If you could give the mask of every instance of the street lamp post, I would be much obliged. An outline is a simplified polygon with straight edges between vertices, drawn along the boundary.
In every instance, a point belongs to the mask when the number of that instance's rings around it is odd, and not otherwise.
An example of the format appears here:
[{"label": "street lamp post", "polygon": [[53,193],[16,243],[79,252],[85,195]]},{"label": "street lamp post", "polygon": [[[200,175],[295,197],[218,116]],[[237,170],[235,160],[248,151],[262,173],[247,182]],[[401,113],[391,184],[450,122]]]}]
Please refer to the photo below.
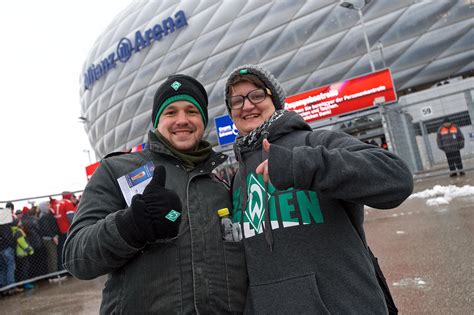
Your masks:
[{"label": "street lamp post", "polygon": [[381,41],[378,41],[378,45],[377,46],[380,52],[381,60],[382,60],[383,68],[387,68],[385,60],[384,55],[383,49],[384,47]]},{"label": "street lamp post", "polygon": [[366,32],[365,25],[362,12],[362,7],[363,9],[364,5],[355,7],[354,3],[347,1],[340,1],[340,6],[344,7],[344,8],[357,10],[359,15],[363,33],[367,51],[372,72],[375,72],[375,68],[372,57],[368,37]]},{"label": "street lamp post", "polygon": [[90,166],[92,163],[91,157],[90,153],[90,150],[86,149],[84,149],[83,152],[88,154],[89,164]]},{"label": "street lamp post", "polygon": [[385,97],[382,96],[374,99],[374,106],[378,107],[379,114],[381,118],[381,122],[385,137],[387,145],[387,149],[393,152],[393,147],[392,138],[389,125],[387,120],[384,106],[385,104]]}]

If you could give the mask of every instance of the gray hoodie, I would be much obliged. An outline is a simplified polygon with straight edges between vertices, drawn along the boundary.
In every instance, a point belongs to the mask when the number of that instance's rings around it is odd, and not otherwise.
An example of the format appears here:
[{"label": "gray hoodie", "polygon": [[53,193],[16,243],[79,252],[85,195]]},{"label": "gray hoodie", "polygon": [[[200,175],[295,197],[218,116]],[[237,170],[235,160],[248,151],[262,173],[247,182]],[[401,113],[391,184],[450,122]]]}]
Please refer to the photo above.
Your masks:
[{"label": "gray hoodie", "polygon": [[[383,294],[377,282],[373,266],[365,244],[363,225],[364,216],[363,205],[384,209],[396,207],[409,196],[413,188],[412,176],[405,163],[392,153],[374,146],[366,144],[344,133],[323,130],[313,131],[295,112],[287,112],[268,128],[268,139],[272,145],[268,156],[269,164],[270,182],[266,188],[261,176],[256,176],[255,169],[263,159],[261,142],[263,137],[250,147],[234,147],[240,167],[233,184],[234,221],[242,224],[249,281],[249,288],[246,312],[261,314],[383,314],[387,312]],[[264,229],[271,220],[272,230]],[[242,203],[246,211],[242,216]]]}]

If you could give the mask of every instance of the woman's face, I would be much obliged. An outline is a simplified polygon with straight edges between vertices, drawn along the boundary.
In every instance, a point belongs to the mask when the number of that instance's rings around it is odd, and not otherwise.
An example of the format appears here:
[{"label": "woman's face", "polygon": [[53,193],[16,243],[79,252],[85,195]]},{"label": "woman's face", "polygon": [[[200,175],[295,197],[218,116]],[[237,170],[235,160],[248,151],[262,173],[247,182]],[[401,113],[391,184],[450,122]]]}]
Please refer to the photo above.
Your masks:
[{"label": "woman's face", "polygon": [[259,88],[251,82],[246,81],[242,81],[235,84],[231,87],[231,97],[236,96],[244,96],[243,106],[241,108],[231,109],[231,113],[233,121],[241,135],[246,135],[269,119],[275,111],[275,107],[271,98],[268,94],[264,99],[264,100],[256,104],[252,103],[247,96],[251,92]]}]

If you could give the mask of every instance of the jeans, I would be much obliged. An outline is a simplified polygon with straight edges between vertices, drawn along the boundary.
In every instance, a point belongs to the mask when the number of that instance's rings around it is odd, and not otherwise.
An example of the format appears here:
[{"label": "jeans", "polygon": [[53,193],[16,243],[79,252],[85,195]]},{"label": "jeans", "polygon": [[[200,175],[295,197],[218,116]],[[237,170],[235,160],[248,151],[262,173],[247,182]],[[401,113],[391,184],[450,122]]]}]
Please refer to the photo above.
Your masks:
[{"label": "jeans", "polygon": [[15,283],[15,252],[13,248],[9,247],[0,251],[0,288]]}]

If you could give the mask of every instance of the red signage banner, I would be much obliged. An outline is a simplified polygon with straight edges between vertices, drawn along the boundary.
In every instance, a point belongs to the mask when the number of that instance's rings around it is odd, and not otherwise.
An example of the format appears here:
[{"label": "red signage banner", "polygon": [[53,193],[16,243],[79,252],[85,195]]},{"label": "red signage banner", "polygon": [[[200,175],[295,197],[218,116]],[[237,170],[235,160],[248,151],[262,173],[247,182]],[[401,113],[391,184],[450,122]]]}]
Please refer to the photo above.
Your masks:
[{"label": "red signage banner", "polygon": [[288,97],[286,99],[285,109],[297,112],[308,122],[323,119],[356,111],[374,106],[377,100],[386,104],[397,101],[397,96],[394,87],[390,69],[387,69],[343,81]]},{"label": "red signage banner", "polygon": [[97,162],[87,166],[85,169],[86,169],[86,174],[88,182],[89,181],[91,177],[97,168],[100,164],[100,162]]}]

